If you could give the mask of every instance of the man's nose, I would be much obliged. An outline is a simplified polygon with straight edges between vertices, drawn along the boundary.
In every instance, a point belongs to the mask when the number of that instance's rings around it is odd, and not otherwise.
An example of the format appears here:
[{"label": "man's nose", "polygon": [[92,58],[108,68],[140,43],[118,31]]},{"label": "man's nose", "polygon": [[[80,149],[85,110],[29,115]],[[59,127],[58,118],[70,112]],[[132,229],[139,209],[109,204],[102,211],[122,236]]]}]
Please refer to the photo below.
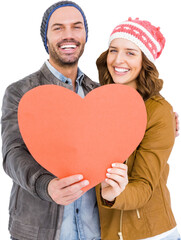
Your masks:
[{"label": "man's nose", "polygon": [[73,32],[71,28],[66,28],[65,30],[64,28],[63,34],[63,38],[66,39],[70,39],[74,38],[74,36]]}]

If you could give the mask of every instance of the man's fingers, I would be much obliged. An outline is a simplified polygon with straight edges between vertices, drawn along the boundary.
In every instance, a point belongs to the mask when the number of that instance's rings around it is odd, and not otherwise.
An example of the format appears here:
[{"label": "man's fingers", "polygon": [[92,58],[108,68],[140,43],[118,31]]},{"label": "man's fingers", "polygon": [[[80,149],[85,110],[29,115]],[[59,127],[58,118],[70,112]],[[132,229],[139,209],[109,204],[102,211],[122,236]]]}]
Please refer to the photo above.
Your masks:
[{"label": "man's fingers", "polygon": [[62,198],[61,200],[57,201],[58,204],[62,204],[63,201],[63,205],[67,205],[70,204],[82,196],[84,193],[82,190],[77,191],[79,192],[74,193],[74,195],[67,196]]},{"label": "man's fingers", "polygon": [[50,181],[49,185],[48,186],[48,193],[53,200],[58,204],[65,205],[70,204],[74,199],[74,201],[80,197],[84,192],[81,189],[89,184],[89,181],[87,180],[80,180],[84,177],[81,175],[76,175],[61,179],[56,178]]},{"label": "man's fingers", "polygon": [[58,180],[57,185],[59,188],[64,188],[73,184],[82,180],[83,179],[83,175],[79,174],[75,175],[64,178]]},{"label": "man's fingers", "polygon": [[67,196],[68,196],[72,195],[81,190],[81,189],[89,184],[89,181],[87,180],[83,180],[83,181],[76,183],[63,189],[62,190],[62,195],[66,197]]}]

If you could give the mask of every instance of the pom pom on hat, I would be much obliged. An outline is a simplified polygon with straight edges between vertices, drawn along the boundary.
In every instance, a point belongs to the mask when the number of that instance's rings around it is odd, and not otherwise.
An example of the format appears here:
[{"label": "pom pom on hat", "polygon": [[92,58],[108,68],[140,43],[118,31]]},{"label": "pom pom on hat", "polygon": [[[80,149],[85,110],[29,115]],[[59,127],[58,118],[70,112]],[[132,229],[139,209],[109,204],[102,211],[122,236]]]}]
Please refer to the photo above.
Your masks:
[{"label": "pom pom on hat", "polygon": [[148,21],[143,20],[139,20],[139,18],[134,19],[133,21],[130,17],[127,21],[123,22],[116,27],[111,34],[109,42],[109,45],[111,41],[116,38],[123,38],[131,41],[136,44],[147,57],[150,61],[154,62],[160,55],[165,45],[165,39],[161,32],[160,33],[160,28],[154,26]]},{"label": "pom pom on hat", "polygon": [[58,2],[49,7],[45,12],[43,16],[41,25],[40,32],[44,46],[48,54],[47,39],[47,35],[48,25],[50,18],[53,13],[53,12],[59,8],[69,6],[74,7],[79,10],[79,11],[82,15],[84,22],[85,29],[86,33],[86,40],[87,42],[88,34],[88,27],[87,20],[83,11],[78,4],[75,3],[71,1],[62,1]]}]

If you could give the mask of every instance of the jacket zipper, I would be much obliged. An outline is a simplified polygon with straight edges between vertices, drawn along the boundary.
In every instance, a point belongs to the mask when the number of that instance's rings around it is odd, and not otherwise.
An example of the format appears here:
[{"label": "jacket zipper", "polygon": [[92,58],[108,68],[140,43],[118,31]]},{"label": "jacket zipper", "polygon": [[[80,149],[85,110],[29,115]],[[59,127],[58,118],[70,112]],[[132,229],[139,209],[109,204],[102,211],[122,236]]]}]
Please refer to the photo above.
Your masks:
[{"label": "jacket zipper", "polygon": [[[122,228],[123,216],[123,210],[121,210],[120,223],[120,232],[118,232],[119,238],[119,240],[123,240]],[[137,210],[136,208],[136,211],[138,219],[142,218],[140,216],[140,214],[138,208]]]},{"label": "jacket zipper", "polygon": [[[122,229],[123,215],[123,210],[121,210],[120,223],[120,232],[118,232],[119,240],[125,240],[123,238]],[[140,216],[139,209],[136,209],[136,211],[138,219],[142,218]],[[125,162],[125,164],[128,164],[128,158]]]},{"label": "jacket zipper", "polygon": [[[123,210],[121,210],[120,223],[120,231],[118,232],[119,240],[123,240],[122,228],[123,216]],[[128,158],[125,162],[126,166],[128,163]]]},{"label": "jacket zipper", "polygon": [[142,218],[140,217],[140,213],[138,209],[136,209],[136,211],[138,219]]},{"label": "jacket zipper", "polygon": [[119,240],[123,240],[122,228],[123,214],[123,210],[121,210],[120,223],[120,232],[118,232]]}]

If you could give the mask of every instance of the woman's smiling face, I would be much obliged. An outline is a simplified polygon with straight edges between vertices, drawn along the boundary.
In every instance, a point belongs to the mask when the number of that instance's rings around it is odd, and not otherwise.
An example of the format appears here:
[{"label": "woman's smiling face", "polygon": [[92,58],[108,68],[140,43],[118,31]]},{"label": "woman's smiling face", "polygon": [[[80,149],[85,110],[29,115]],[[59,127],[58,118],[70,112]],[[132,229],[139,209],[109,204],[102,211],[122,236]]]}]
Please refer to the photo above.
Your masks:
[{"label": "woman's smiling face", "polygon": [[126,39],[118,38],[113,40],[110,44],[107,59],[107,66],[113,80],[116,83],[124,84],[135,88],[136,90],[136,79],[138,76],[141,70],[142,66],[142,53],[140,49],[132,42]]}]

